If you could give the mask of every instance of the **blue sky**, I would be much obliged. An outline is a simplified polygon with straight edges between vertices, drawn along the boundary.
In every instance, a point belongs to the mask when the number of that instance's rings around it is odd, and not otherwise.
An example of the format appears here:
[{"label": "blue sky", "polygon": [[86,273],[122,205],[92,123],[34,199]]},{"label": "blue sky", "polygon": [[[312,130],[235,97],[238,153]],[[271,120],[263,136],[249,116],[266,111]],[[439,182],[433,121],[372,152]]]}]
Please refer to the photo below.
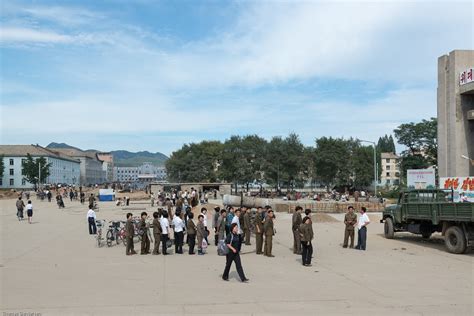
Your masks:
[{"label": "blue sky", "polygon": [[64,142],[83,148],[161,151],[167,155],[186,143],[209,139],[224,140],[234,134],[257,134],[267,138],[296,131],[306,145],[313,145],[315,138],[323,136],[348,137],[376,140],[402,123],[436,116],[437,57],[456,49],[473,49],[473,2],[433,1],[263,1],[3,1],[1,5],[1,144],[47,144],[52,141]]}]

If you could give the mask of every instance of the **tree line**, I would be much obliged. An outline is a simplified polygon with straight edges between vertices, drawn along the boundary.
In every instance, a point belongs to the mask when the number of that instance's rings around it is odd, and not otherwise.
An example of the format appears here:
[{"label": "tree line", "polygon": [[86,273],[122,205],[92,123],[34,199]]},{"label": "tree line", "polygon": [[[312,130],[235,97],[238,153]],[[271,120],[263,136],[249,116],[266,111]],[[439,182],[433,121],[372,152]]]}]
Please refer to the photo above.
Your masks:
[{"label": "tree line", "polygon": [[[374,175],[373,147],[362,144],[360,140],[328,137],[317,138],[313,146],[304,146],[298,135],[292,133],[285,137],[276,136],[268,140],[257,135],[233,136],[223,142],[219,141],[205,141],[183,145],[182,148],[172,153],[166,163],[166,167],[169,181],[186,182],[218,182],[222,181],[233,183],[236,187],[267,183],[275,188],[292,189],[310,183],[332,188],[337,187],[360,189],[369,187],[373,183]],[[401,171],[404,175],[408,168],[418,169],[436,165],[437,148],[436,143],[436,118],[416,123],[403,124],[393,131],[399,143],[408,148],[401,153]],[[378,139],[376,157],[380,167],[380,152],[395,152],[395,143],[392,135],[386,135]]]}]

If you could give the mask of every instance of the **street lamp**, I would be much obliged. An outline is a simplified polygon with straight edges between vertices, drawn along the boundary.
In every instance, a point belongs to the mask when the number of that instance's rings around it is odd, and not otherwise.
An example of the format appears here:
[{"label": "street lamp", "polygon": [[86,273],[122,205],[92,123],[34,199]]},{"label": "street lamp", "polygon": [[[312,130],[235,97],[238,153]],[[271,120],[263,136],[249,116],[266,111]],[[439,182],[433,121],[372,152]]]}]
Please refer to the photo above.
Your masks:
[{"label": "street lamp", "polygon": [[374,194],[376,198],[377,196],[377,169],[376,152],[376,143],[372,141],[362,140],[358,140],[361,142],[371,143],[373,145],[374,151]]}]

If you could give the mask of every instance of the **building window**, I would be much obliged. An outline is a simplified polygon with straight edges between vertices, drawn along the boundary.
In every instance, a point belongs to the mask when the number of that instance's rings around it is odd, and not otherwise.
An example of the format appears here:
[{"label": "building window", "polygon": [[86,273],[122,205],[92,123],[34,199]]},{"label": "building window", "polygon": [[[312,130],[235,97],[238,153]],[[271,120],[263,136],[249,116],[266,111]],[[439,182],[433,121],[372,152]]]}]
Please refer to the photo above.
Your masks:
[{"label": "building window", "polygon": [[9,172],[10,176],[13,176],[14,174],[14,169],[10,169]]},{"label": "building window", "polygon": [[14,185],[14,179],[10,179],[9,182],[11,187],[12,186]]},{"label": "building window", "polygon": [[12,165],[10,166],[14,165],[14,159],[9,159],[9,165]]},{"label": "building window", "polygon": [[390,172],[387,172],[386,175],[388,177],[390,177]]},{"label": "building window", "polygon": [[26,185],[26,180],[24,179],[22,179],[22,184],[23,186]]},{"label": "building window", "polygon": [[386,163],[390,163],[390,159],[386,159]]},{"label": "building window", "polygon": [[386,170],[391,170],[391,168],[388,164],[386,167]]},{"label": "building window", "polygon": [[388,178],[386,182],[388,184],[390,184],[390,180]]}]

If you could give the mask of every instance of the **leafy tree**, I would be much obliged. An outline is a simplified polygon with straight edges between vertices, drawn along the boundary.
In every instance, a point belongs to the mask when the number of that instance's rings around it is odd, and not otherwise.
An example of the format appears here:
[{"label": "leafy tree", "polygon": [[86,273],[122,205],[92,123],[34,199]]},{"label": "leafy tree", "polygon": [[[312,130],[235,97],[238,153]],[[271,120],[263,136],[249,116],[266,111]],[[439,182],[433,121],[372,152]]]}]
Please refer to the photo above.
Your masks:
[{"label": "leafy tree", "polygon": [[3,178],[5,168],[4,163],[4,156],[2,155],[0,155],[0,178]]},{"label": "leafy tree", "polygon": [[377,148],[380,153],[385,152],[391,152],[396,153],[396,150],[394,140],[392,136],[385,135],[385,136],[379,138],[377,145]]},{"label": "leafy tree", "polygon": [[402,152],[401,171],[404,179],[406,176],[406,171],[409,169],[420,169],[432,166],[437,166],[437,118],[432,118],[429,120],[423,120],[417,123],[411,122],[412,123],[401,124],[394,132],[399,144],[406,146],[406,150]]},{"label": "leafy tree", "polygon": [[[47,163],[46,158],[44,157],[40,157],[35,159],[28,153],[26,159],[22,165],[22,171],[24,179],[30,183],[34,184],[35,189],[38,183],[38,178],[43,184],[49,176],[50,172],[51,163]],[[40,176],[39,174],[40,171]]]},{"label": "leafy tree", "polygon": [[185,144],[182,148],[174,152],[166,162],[166,167],[168,176],[172,181],[187,182],[214,182],[218,180],[218,171],[221,160],[222,143],[218,141],[204,141],[197,144],[193,143],[189,144]]}]

